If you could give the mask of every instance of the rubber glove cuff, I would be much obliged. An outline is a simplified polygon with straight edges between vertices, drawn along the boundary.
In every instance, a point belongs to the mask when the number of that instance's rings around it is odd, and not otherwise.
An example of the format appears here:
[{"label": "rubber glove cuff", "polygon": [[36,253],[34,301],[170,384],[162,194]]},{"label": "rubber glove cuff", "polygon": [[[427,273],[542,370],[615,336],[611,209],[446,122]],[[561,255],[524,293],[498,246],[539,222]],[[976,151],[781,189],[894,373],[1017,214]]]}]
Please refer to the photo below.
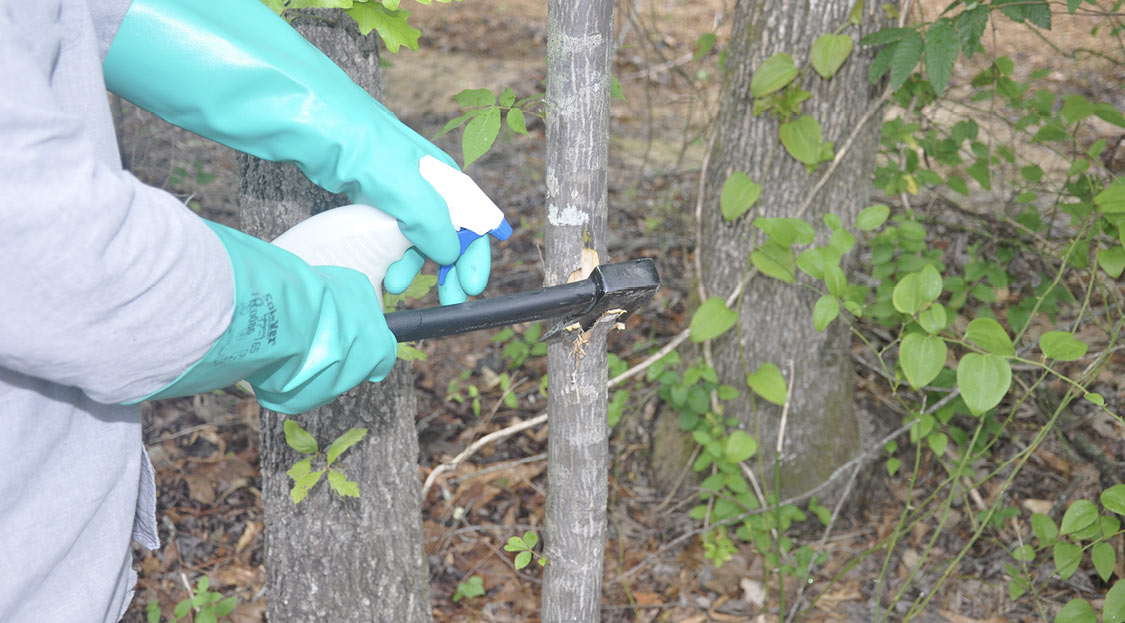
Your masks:
[{"label": "rubber glove cuff", "polygon": [[229,253],[234,274],[235,302],[230,325],[205,356],[168,386],[143,399],[151,399],[190,395],[222,388],[244,379],[250,383],[260,404],[269,409],[288,414],[304,412],[331,402],[335,397],[366,380],[380,381],[392,370],[398,347],[380,312],[377,296],[366,276],[358,271],[337,267],[312,267],[291,253],[250,236],[214,223],[208,223]]}]

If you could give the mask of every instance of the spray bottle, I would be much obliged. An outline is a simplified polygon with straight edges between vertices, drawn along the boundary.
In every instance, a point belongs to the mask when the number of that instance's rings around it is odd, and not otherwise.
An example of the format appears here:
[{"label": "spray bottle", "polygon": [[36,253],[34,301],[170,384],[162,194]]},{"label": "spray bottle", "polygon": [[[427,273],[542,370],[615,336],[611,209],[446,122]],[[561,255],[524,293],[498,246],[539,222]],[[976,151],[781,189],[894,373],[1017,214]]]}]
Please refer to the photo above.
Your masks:
[{"label": "spray bottle", "polygon": [[[367,275],[382,303],[382,282],[389,266],[400,259],[413,244],[403,236],[395,219],[374,207],[358,204],[353,204],[328,210],[303,221],[279,236],[272,243],[293,253],[312,265],[332,265],[355,269]],[[467,175],[427,155],[420,164],[420,173],[447,199],[452,223],[457,230],[462,255],[474,240],[490,233],[499,240],[506,240],[513,231],[500,209],[493,204]],[[457,195],[461,197],[477,195],[483,200],[469,201],[450,201],[449,197]],[[442,266],[439,272],[439,284],[444,282],[450,266]]]}]

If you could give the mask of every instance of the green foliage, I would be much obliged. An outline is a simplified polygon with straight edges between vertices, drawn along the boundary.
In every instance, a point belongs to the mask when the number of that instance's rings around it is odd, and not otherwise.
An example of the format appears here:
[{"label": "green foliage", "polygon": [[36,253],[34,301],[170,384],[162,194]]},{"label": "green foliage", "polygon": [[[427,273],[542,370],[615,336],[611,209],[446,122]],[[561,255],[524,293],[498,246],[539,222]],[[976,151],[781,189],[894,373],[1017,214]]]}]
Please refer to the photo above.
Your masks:
[{"label": "green foliage", "polygon": [[[277,14],[288,18],[287,11],[308,8],[341,9],[353,19],[359,27],[360,33],[366,36],[373,31],[377,33],[391,53],[397,53],[402,46],[418,51],[418,40],[421,33],[408,23],[409,12],[400,8],[400,0],[262,0],[264,4]],[[416,0],[421,4],[430,5],[432,0]],[[452,0],[437,0],[447,3]]]},{"label": "green foliage", "polygon": [[452,601],[456,603],[463,599],[471,599],[475,597],[483,596],[485,592],[483,585],[483,579],[477,575],[472,575],[464,582],[458,582],[455,593],[452,597]]},{"label": "green foliage", "polygon": [[[238,600],[236,596],[224,597],[221,593],[210,590],[210,581],[208,576],[201,576],[198,580],[192,596],[177,603],[173,611],[173,618],[165,620],[169,622],[178,621],[200,623],[216,623],[219,619],[229,616],[237,606]],[[159,603],[154,600],[147,602],[145,610],[146,623],[161,623],[161,609]]]},{"label": "green foliage", "polygon": [[547,349],[546,343],[539,341],[542,334],[542,324],[537,322],[530,325],[525,329],[522,335],[510,327],[501,330],[490,340],[494,343],[505,344],[501,354],[507,362],[509,370],[514,370],[520,367],[530,357],[537,357],[546,355]]},{"label": "green foliage", "polygon": [[534,558],[540,567],[547,565],[547,559],[533,550],[538,543],[539,539],[537,534],[531,531],[526,531],[522,537],[516,536],[510,537],[503,549],[509,552],[517,552],[513,562],[514,566],[517,570],[521,569],[529,565]]},{"label": "green foliage", "polygon": [[467,167],[490,150],[500,133],[502,115],[508,128],[515,133],[529,136],[525,121],[528,115],[543,118],[544,114],[542,107],[544,94],[539,93],[517,100],[513,91],[506,86],[499,94],[485,88],[463,90],[454,96],[456,103],[470,110],[449,121],[436,136],[440,136],[464,125],[462,136],[463,167]]},{"label": "green foliage", "polygon": [[[333,465],[341,455],[363,439],[369,431],[365,428],[352,428],[338,436],[330,445],[327,451],[323,456],[314,437],[300,426],[297,422],[288,419],[282,424],[287,445],[299,452],[308,456],[294,464],[286,473],[293,482],[290,493],[291,499],[295,505],[305,499],[310,491],[326,473],[330,488],[342,497],[359,497],[359,488],[356,482],[348,480],[345,474]],[[312,469],[314,460],[323,461],[323,468],[316,470]]]}]

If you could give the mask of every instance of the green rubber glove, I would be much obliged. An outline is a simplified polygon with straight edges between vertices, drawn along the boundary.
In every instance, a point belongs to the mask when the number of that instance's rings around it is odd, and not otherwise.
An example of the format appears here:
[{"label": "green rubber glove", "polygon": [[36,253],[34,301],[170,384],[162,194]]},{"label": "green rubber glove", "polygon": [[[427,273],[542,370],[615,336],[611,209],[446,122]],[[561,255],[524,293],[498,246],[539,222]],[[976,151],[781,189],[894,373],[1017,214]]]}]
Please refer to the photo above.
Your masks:
[{"label": "green rubber glove", "polygon": [[208,223],[228,252],[234,272],[235,304],[230,326],[203,358],[171,384],[143,400],[191,395],[225,387],[244,379],[253,387],[258,402],[267,409],[294,415],[321,406],[365,380],[380,381],[393,369],[398,343],[384,321],[375,292],[365,274],[351,269],[331,266],[312,267],[290,252],[222,225]]},{"label": "green rubber glove", "polygon": [[[448,155],[401,123],[330,60],[258,0],[134,0],[102,65],[108,89],[174,124],[231,147],[268,160],[294,162],[315,183],[332,192],[345,192],[353,202],[372,205],[396,218],[404,235],[426,256],[441,264],[454,264],[461,250],[449,215],[450,203],[479,200],[431,186],[419,173],[420,161],[428,156],[456,169],[457,165]],[[472,271],[467,265],[451,287],[472,290],[489,275],[480,273],[479,256]]]}]

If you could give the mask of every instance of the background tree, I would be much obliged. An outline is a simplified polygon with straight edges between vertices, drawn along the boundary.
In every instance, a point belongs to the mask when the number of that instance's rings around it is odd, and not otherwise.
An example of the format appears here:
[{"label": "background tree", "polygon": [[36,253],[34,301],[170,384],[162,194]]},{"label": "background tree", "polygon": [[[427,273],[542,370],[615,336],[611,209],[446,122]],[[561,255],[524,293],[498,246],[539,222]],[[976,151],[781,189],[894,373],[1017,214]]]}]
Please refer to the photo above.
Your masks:
[{"label": "background tree", "polygon": [[[607,371],[606,341],[615,319],[607,316],[589,332],[571,331],[548,348],[549,408],[547,532],[545,541],[547,561],[541,609],[543,622],[598,621],[600,616],[608,478]],[[548,222],[546,234],[546,285],[557,285],[586,277],[606,253],[607,191],[610,84],[609,62],[612,49],[613,0],[553,0],[548,4],[547,155],[546,169]]]},{"label": "background tree", "polygon": [[[867,85],[868,68],[874,52],[857,47],[831,80],[824,80],[806,64],[814,39],[840,30],[854,41],[886,24],[876,3],[857,3],[862,19],[859,26],[848,24],[854,0],[824,0],[800,2],[739,0],[735,6],[715,136],[707,174],[701,246],[703,289],[708,297],[726,297],[738,286],[750,264],[751,242],[762,235],[751,223],[754,217],[802,217],[817,224],[830,211],[849,222],[868,201],[879,133],[879,115],[868,111],[880,99],[881,87]],[[789,361],[796,377],[787,379],[793,386],[781,461],[783,493],[801,493],[819,484],[860,448],[861,427],[853,408],[848,326],[838,322],[819,333],[808,319],[818,295],[814,291],[757,273],[748,281],[737,305],[737,327],[713,342],[714,364],[723,383],[746,388],[745,377],[769,361],[789,375]],[[754,115],[757,102],[751,95],[751,81],[764,62],[779,51],[791,54],[796,66],[806,65],[793,83],[812,94],[800,111],[816,120],[838,152],[851,131],[863,122],[875,120],[861,129],[823,187],[813,197],[814,188],[828,166],[822,165],[812,174],[779,143],[779,121],[769,114]],[[746,429],[759,440],[766,458],[775,445],[782,408],[744,392],[728,406],[727,414],[737,414]],[[728,175],[741,171],[761,186],[761,197],[747,215],[729,222],[720,211],[720,198]],[[784,89],[773,96],[789,97],[792,93]],[[767,479],[772,482],[772,468],[767,462]]]},{"label": "background tree", "polygon": [[[360,483],[360,498],[343,499],[322,482],[297,506],[289,498],[291,482],[286,472],[300,456],[286,445],[283,424],[287,416],[263,410],[261,416],[261,461],[263,506],[266,519],[265,550],[269,620],[277,623],[322,621],[418,623],[431,621],[428,572],[422,542],[413,379],[409,364],[401,361],[383,383],[364,383],[328,406],[292,418],[317,439],[322,448],[351,427],[367,427],[369,434],[343,457],[349,479]],[[294,165],[270,163],[240,154],[240,198],[242,225],[245,232],[269,240],[316,212],[348,203],[346,197],[333,195],[310,183]],[[314,15],[297,14],[292,21],[301,33],[342,67],[352,79],[375,96],[382,97],[377,38],[360,36],[353,20],[339,12],[319,12]]]}]

